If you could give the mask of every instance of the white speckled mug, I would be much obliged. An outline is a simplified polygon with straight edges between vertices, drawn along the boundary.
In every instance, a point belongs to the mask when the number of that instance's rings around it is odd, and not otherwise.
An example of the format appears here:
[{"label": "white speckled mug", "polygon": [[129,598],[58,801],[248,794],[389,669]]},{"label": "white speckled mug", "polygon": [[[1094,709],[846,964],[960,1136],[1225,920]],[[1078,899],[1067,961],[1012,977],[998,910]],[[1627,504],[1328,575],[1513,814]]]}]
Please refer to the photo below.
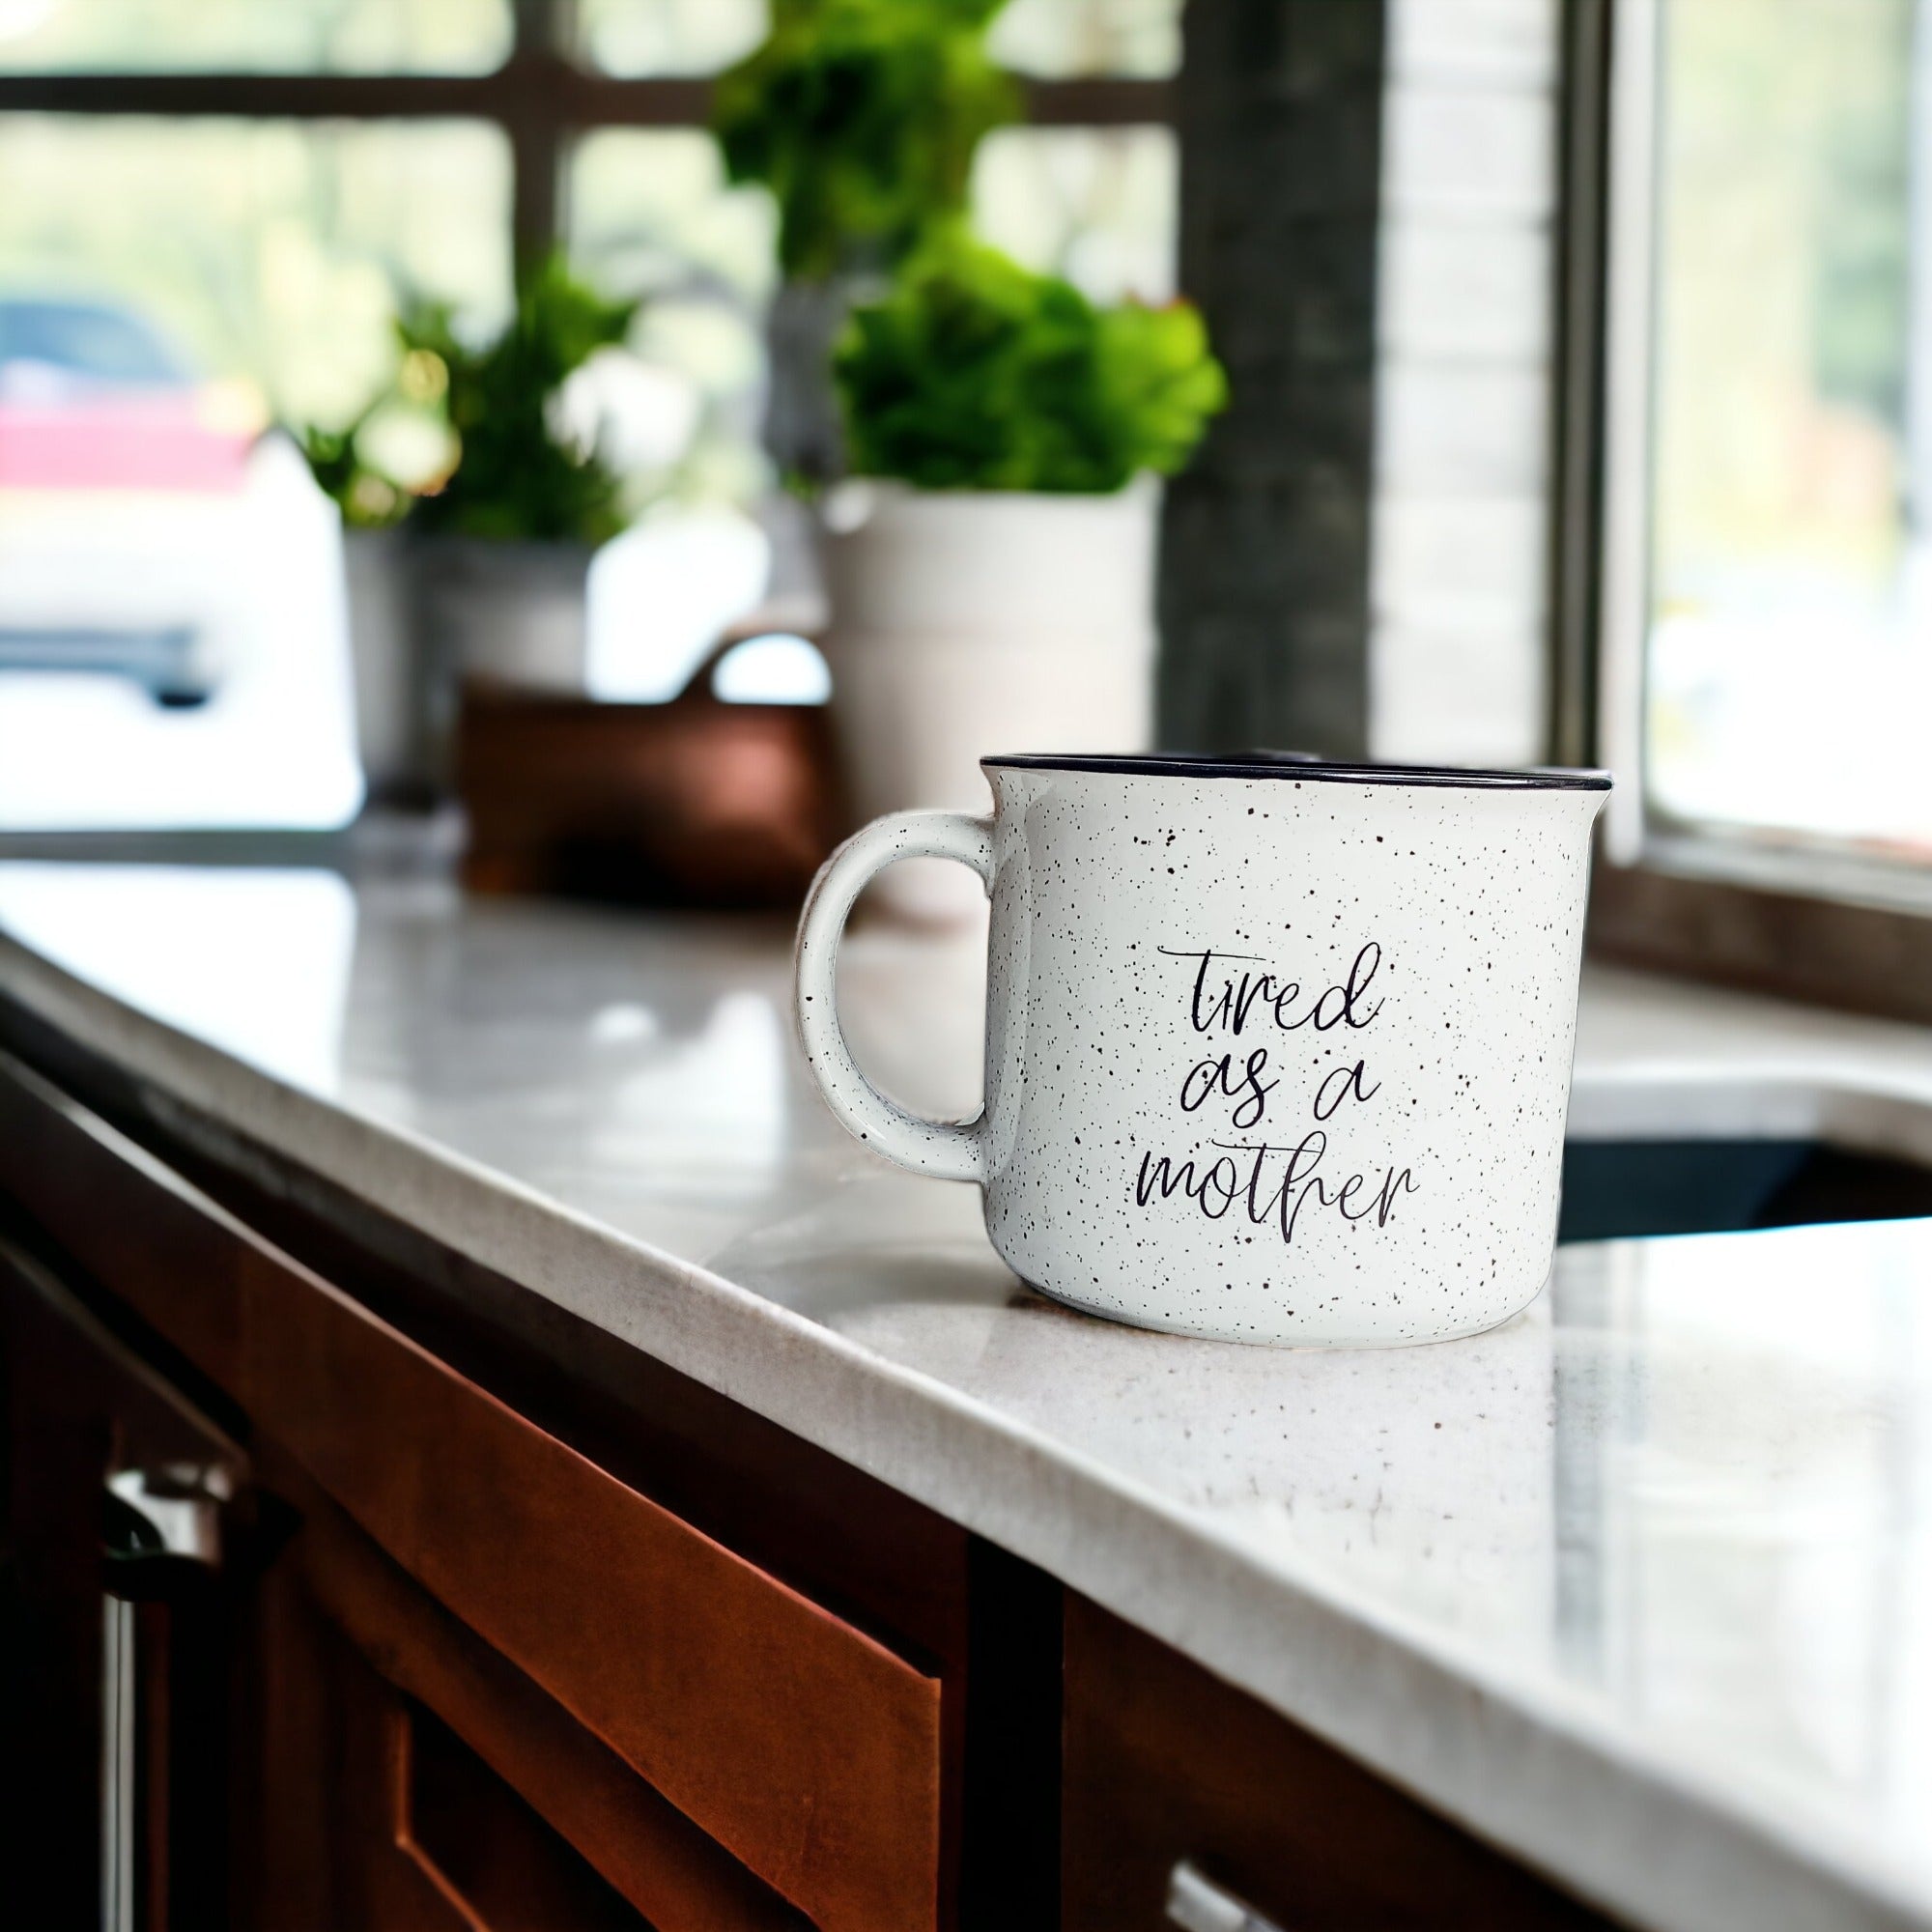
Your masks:
[{"label": "white speckled mug", "polygon": [[[806,1054],[832,1111],[880,1152],[916,1171],[982,1184],[991,1240],[1022,1279],[1058,1299],[1113,1319],[1194,1335],[1277,1344],[1369,1345],[1438,1340],[1491,1328],[1534,1298],[1552,1265],[1592,825],[1610,781],[1593,772],[1511,773],[1151,756],[987,758],[995,813],[907,812],[879,819],[839,848],[821,872],[804,908],[797,952],[798,1026]],[[950,1125],[920,1119],[872,1089],[852,1061],[835,1012],[835,955],[852,901],[879,868],[913,856],[949,857],[980,871],[991,894],[985,1104],[975,1120]]]}]

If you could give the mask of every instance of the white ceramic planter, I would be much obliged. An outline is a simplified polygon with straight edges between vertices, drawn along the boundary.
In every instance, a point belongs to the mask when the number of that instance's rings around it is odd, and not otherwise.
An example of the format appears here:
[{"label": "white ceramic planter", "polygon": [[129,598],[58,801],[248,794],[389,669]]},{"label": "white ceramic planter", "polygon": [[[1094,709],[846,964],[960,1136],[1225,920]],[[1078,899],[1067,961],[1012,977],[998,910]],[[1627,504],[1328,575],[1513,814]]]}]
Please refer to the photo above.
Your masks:
[{"label": "white ceramic planter", "polygon": [[435,538],[421,544],[425,610],[434,648],[445,664],[460,667],[461,672],[520,689],[581,696],[585,692],[587,649],[586,589],[592,548],[573,543],[497,543],[463,538]]},{"label": "white ceramic planter", "polygon": [[358,752],[370,799],[384,801],[419,800],[431,790],[433,779],[429,743],[427,676],[413,622],[409,540],[399,531],[348,527],[342,531],[345,599],[355,682]]},{"label": "white ceramic planter", "polygon": [[[926,493],[893,484],[846,486],[868,500],[851,527],[828,530],[823,554],[832,622],[825,652],[833,678],[833,717],[851,808],[861,818],[916,806],[982,810],[987,797],[979,759],[1005,751],[1127,752],[1145,748],[1151,731],[1154,637],[1152,595],[1157,488],[1142,483],[1111,497],[986,492]],[[896,867],[879,882],[879,896],[900,915],[932,921],[969,916],[977,906],[974,882],[952,867],[920,862]]]}]

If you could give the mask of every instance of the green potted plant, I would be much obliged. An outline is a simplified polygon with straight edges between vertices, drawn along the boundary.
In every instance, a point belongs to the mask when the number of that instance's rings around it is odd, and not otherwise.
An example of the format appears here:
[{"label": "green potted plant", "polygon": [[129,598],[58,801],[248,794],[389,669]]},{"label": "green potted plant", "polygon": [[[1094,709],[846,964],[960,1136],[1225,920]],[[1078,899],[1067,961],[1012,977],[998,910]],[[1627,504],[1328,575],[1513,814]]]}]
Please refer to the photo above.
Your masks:
[{"label": "green potted plant", "polygon": [[771,373],[765,442],[784,476],[822,482],[841,469],[837,414],[826,375],[830,352],[854,296],[878,289],[893,269],[965,209],[975,151],[986,131],[1018,117],[1018,88],[986,52],[985,29],[1004,0],[774,0],[769,37],[749,58],[719,77],[712,123],[731,180],[764,185],[777,202],[781,286],[767,320]]},{"label": "green potted plant", "polygon": [[466,672],[526,688],[582,692],[585,658],[585,588],[591,556],[629,524],[625,477],[610,458],[598,411],[573,410],[573,385],[607,352],[620,352],[639,305],[601,297],[553,259],[525,280],[509,327],[481,347],[469,344],[442,304],[416,304],[398,325],[406,357],[427,357],[441,370],[442,410],[454,441],[454,466],[436,487],[419,495],[411,518],[412,536],[423,542],[425,614],[432,645]]},{"label": "green potted plant", "polygon": [[554,258],[522,279],[510,323],[496,336],[476,342],[444,303],[412,301],[396,323],[398,357],[392,381],[348,427],[303,438],[313,473],[343,511],[352,631],[368,719],[364,744],[412,768],[431,767],[458,672],[529,689],[581,693],[584,685],[586,580],[593,553],[631,523],[639,486],[666,468],[692,423],[666,424],[666,382],[623,350],[639,304],[602,297]]},{"label": "green potted plant", "polygon": [[[909,806],[977,807],[984,802],[978,758],[1002,750],[1132,751],[1149,742],[1153,649],[1152,586],[1157,478],[1182,468],[1228,393],[1198,312],[1186,304],[1096,306],[1063,278],[1032,272],[955,228],[938,235],[906,263],[885,298],[855,310],[833,360],[852,475],[829,499],[824,558],[833,619],[825,649],[834,678],[834,718],[854,807],[865,816]],[[900,866],[881,882],[904,911],[945,914],[958,905],[958,867]]]}]

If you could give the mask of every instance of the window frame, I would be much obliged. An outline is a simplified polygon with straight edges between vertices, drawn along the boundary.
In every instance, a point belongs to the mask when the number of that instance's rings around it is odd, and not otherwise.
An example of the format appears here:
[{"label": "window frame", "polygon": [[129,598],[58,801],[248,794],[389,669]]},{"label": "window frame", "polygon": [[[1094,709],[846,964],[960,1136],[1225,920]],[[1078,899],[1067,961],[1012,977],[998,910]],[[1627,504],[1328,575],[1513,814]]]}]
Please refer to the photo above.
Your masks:
[{"label": "window frame", "polygon": [[[513,0],[510,50],[498,68],[479,74],[206,71],[0,73],[0,113],[304,121],[475,120],[497,126],[509,143],[513,173],[512,238],[518,264],[537,262],[555,245],[563,230],[564,163],[571,139],[599,128],[705,128],[713,83],[703,76],[625,77],[587,69],[572,58],[575,0]],[[1120,75],[1046,80],[1020,76],[1025,119],[1035,126],[1094,127],[1173,124],[1171,81]]]},{"label": "window frame", "polygon": [[1592,897],[1590,943],[1594,954],[1857,1010],[1932,1023],[1932,871],[1871,860],[1823,841],[1778,843],[1658,819],[1643,793],[1643,680],[1650,559],[1658,36],[1664,0],[1574,0],[1564,9],[1564,135],[1560,154],[1556,428],[1551,457],[1551,752],[1558,759],[1605,765],[1618,781],[1605,818]]},{"label": "window frame", "polygon": [[[564,239],[570,146],[581,135],[606,128],[708,130],[713,86],[708,75],[625,76],[601,72],[575,60],[577,0],[509,0],[512,35],[503,62],[487,72],[328,72],[231,70],[0,71],[0,115],[349,123],[467,121],[497,128],[507,140],[512,169],[511,247],[520,270],[541,262]],[[360,840],[354,825],[333,832],[196,830],[0,832],[0,857],[234,864],[355,863]],[[1016,74],[1023,125],[1080,128],[1176,125],[1174,78],[1109,75],[1051,79]]]}]

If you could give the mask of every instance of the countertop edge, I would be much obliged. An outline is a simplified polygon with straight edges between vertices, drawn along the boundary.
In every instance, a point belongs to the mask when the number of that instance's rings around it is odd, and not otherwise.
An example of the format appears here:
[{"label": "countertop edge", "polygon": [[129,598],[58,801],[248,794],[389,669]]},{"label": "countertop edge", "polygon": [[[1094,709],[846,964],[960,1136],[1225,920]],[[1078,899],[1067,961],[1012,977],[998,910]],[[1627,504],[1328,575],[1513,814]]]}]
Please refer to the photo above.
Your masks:
[{"label": "countertop edge", "polygon": [[1632,1747],[1580,1702],[1539,1690],[1535,1708],[1477,1659],[1315,1579],[1264,1568],[1180,1509],[1086,1456],[704,1269],[664,1253],[407,1130],[386,1125],[265,1072],[113,997],[0,932],[0,988],[48,1025],[126,1069],[163,1126],[172,1104],[260,1145],[498,1271],[1026,1559],[1376,1770],[1449,1817],[1614,1914],[1674,1932],[1932,1925],[1932,1902],[1909,1873],[1879,1863],[1869,1847],[1782,1812],[1773,1801]]}]

